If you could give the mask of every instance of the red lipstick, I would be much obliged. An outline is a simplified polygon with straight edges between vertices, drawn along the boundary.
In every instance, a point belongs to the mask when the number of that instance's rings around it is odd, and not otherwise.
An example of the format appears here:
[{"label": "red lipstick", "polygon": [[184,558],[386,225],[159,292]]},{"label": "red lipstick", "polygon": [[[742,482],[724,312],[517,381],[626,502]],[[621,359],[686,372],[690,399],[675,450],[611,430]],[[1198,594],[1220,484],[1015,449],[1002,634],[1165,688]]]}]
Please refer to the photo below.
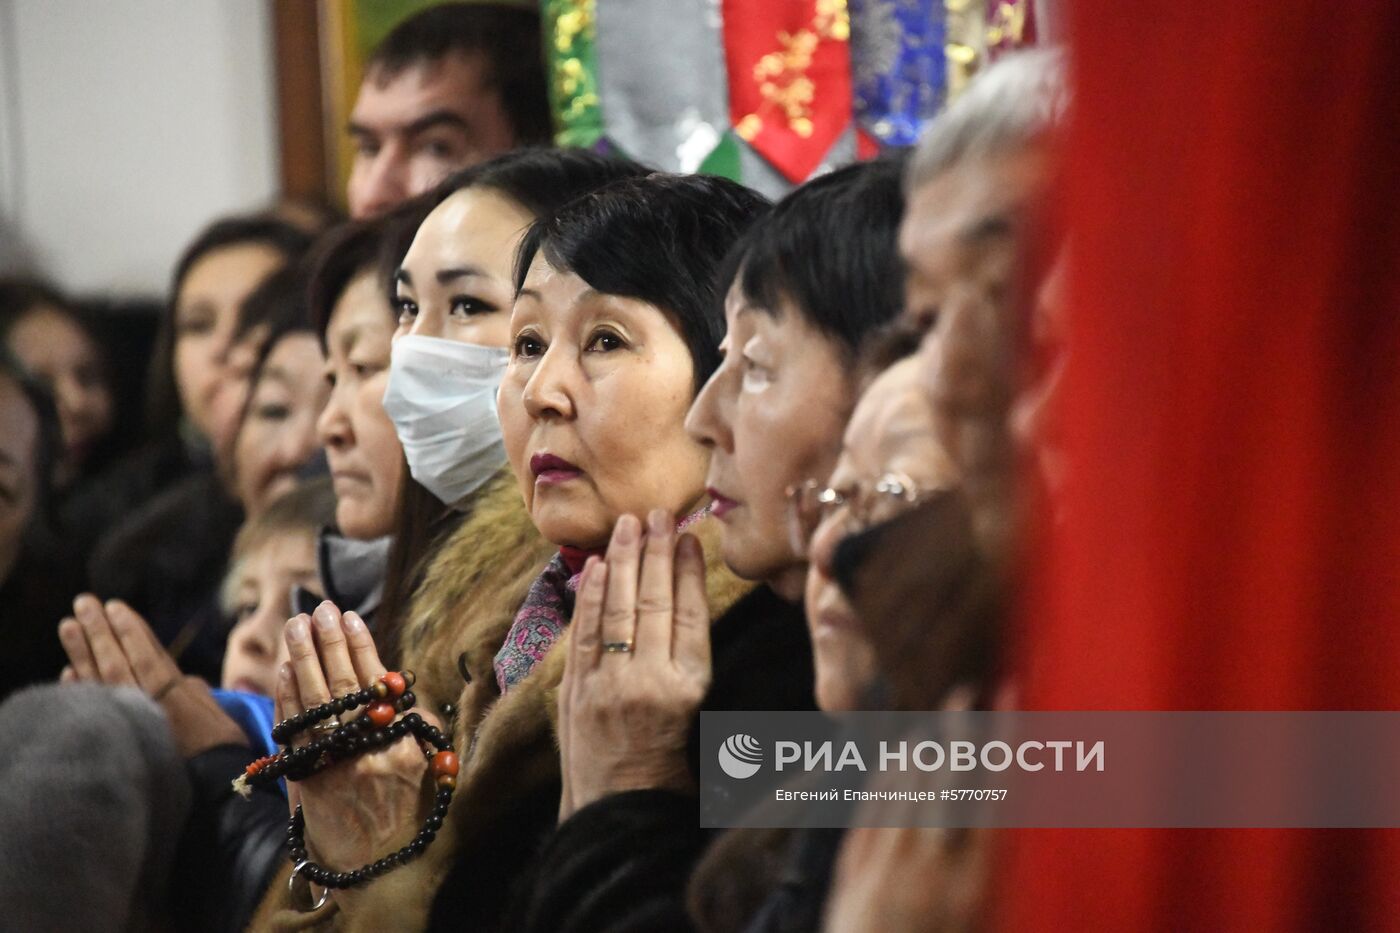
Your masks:
[{"label": "red lipstick", "polygon": [[707,489],[707,493],[711,496],[712,502],[710,512],[716,518],[722,520],[726,514],[738,506],[738,502],[727,497],[722,494],[717,490],[711,487]]},{"label": "red lipstick", "polygon": [[536,479],[536,483],[556,484],[566,482],[581,475],[583,471],[575,465],[555,455],[547,453],[538,453],[530,458],[530,468]]}]

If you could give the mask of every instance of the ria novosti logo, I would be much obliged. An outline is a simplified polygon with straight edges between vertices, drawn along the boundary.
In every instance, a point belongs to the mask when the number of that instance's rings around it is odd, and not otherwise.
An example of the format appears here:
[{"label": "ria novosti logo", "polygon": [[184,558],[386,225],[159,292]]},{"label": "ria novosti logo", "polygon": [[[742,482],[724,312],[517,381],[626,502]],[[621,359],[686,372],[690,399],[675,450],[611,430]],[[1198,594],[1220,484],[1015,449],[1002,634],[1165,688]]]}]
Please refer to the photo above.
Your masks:
[{"label": "ria novosti logo", "polygon": [[724,773],[732,779],[745,779],[751,777],[760,769],[763,759],[762,745],[751,735],[741,733],[730,736],[720,747],[718,754],[719,764]]}]

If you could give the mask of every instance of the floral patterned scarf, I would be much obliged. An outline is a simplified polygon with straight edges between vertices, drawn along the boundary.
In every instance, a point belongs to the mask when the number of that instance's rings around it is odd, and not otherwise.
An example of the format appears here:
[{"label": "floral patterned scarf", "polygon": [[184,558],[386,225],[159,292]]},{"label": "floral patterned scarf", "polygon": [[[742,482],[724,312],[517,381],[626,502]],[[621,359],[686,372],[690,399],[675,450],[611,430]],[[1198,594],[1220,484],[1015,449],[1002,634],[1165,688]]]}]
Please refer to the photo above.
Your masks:
[{"label": "floral patterned scarf", "polygon": [[[502,646],[495,656],[493,663],[498,685],[502,694],[524,679],[560,637],[571,620],[575,598],[583,568],[589,556],[602,555],[604,550],[586,550],[565,546],[550,562],[531,586]],[[682,531],[708,513],[708,506],[678,522],[678,531]]]}]

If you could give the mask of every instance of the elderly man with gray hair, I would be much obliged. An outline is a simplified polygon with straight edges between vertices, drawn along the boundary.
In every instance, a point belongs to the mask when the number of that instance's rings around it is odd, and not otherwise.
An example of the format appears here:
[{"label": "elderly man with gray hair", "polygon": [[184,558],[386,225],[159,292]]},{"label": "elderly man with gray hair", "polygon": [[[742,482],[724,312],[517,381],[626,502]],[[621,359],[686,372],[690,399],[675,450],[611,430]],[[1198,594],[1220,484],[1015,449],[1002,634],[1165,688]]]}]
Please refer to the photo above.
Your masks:
[{"label": "elderly man with gray hair", "polygon": [[[1012,54],[978,77],[930,127],[907,168],[908,199],[899,242],[906,267],[906,322],[926,332],[918,352],[933,422],[959,473],[960,489],[844,540],[835,557],[837,575],[867,629],[881,634],[872,641],[895,709],[993,708],[1009,689],[1003,663],[1002,625],[1014,583],[1013,555],[1025,523],[1018,515],[1017,461],[1028,454],[1048,477],[1058,472],[1039,425],[1058,372],[1058,272],[1058,238],[1041,236],[1042,202],[1048,200],[1067,100],[1062,52],[1051,49]],[[965,832],[919,829],[855,829],[844,839],[826,920],[827,930],[975,930],[987,920],[989,855],[995,836],[986,830]],[[1022,333],[1048,348],[1043,371],[1029,374],[1021,358]]]},{"label": "elderly man with gray hair", "polygon": [[1058,135],[1068,100],[1062,52],[1049,48],[1008,56],[978,78],[932,125],[908,168],[908,209],[901,229],[900,250],[906,264],[906,315],[931,332],[922,349],[931,401],[942,414],[945,446],[966,471],[965,487],[974,509],[974,526],[981,543],[999,553],[1005,552],[1014,524],[1009,484],[1012,434],[1005,429],[1013,410],[1012,352],[1019,332],[1029,332],[1042,341],[1059,330],[1038,311],[1032,328],[1027,310],[1036,303],[1030,253],[1054,252],[1043,241],[1027,236],[1027,229],[1044,221],[1044,204],[1055,169]]}]

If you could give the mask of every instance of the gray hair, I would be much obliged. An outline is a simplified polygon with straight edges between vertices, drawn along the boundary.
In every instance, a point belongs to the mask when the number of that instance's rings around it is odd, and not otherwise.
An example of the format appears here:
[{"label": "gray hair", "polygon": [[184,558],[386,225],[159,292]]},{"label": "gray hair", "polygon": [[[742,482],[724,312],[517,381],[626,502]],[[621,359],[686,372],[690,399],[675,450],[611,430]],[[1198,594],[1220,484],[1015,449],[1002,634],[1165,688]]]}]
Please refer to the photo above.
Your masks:
[{"label": "gray hair", "polygon": [[1016,52],[1006,56],[975,78],[967,87],[929,126],[910,161],[906,178],[909,190],[919,187],[966,159],[983,159],[1010,149],[1022,148],[1062,123],[1069,97],[1063,51],[1054,47]]}]

